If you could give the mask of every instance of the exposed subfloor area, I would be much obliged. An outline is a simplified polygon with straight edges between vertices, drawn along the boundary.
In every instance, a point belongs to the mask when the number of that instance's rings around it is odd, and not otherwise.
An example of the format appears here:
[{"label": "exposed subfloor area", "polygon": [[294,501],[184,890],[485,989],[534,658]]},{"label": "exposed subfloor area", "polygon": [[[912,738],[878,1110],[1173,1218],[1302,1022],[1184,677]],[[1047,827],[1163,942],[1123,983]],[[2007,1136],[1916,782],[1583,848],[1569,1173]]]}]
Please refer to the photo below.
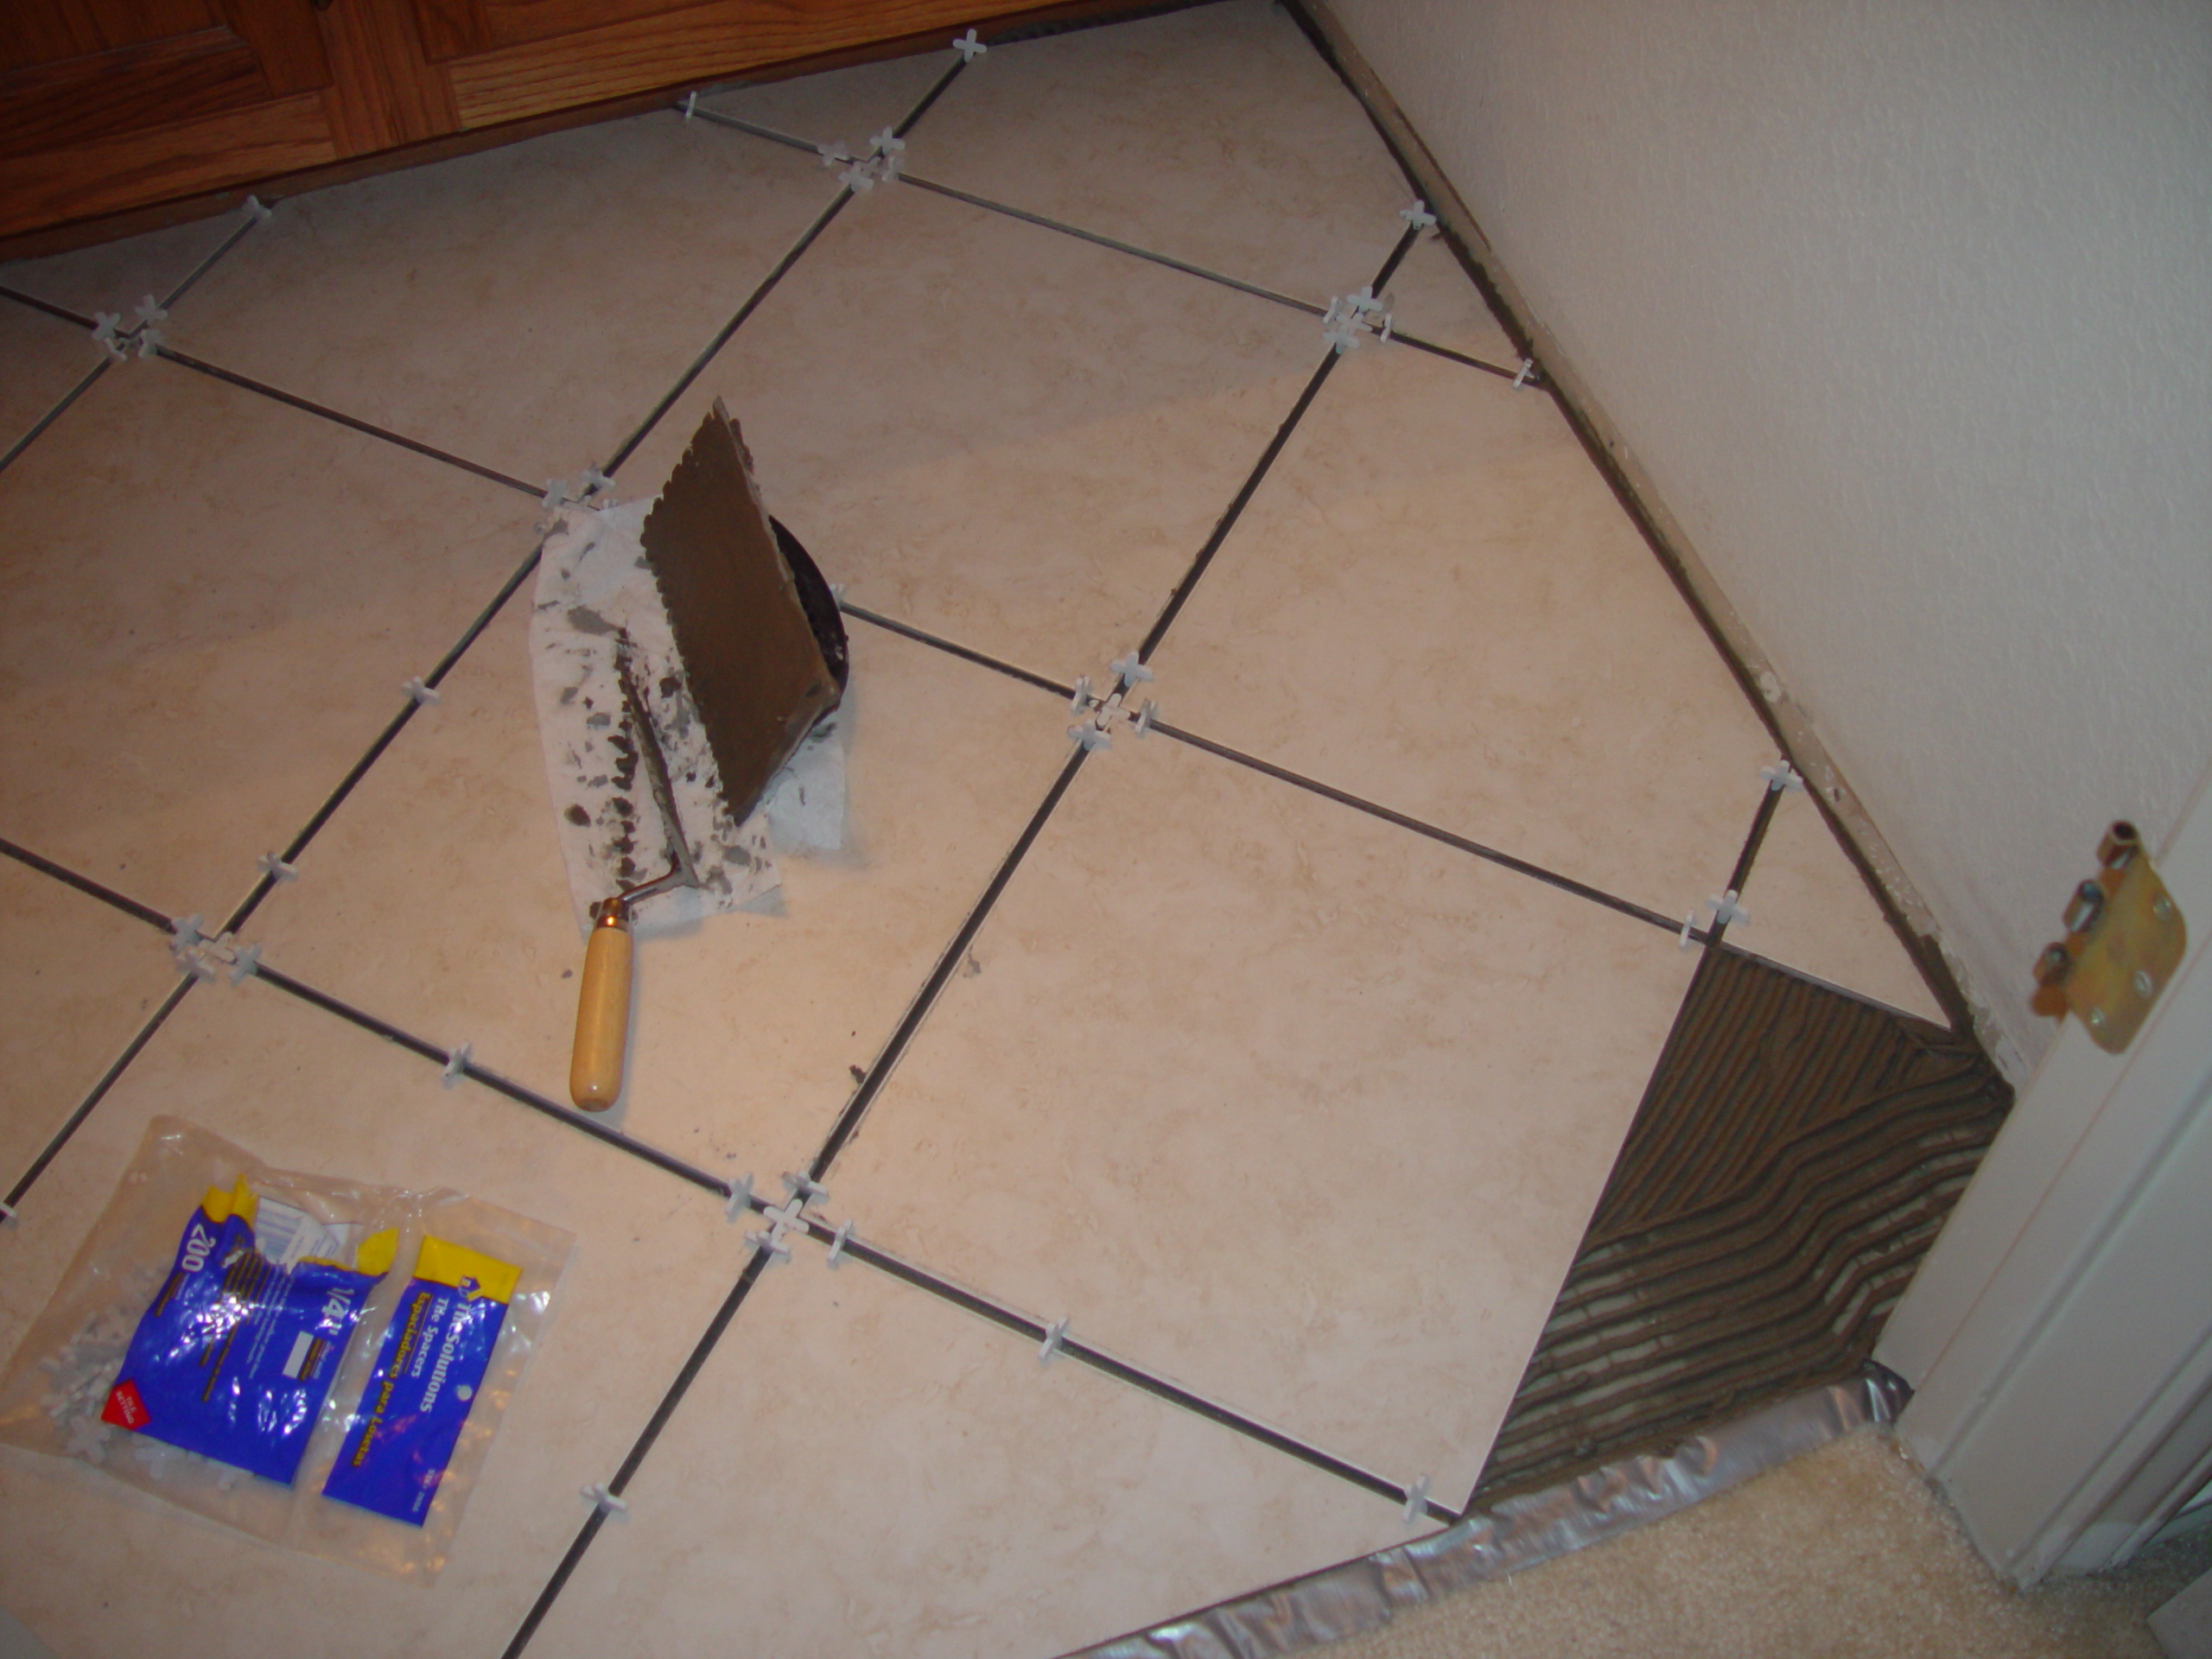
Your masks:
[{"label": "exposed subfloor area", "polygon": [[[14,1348],[156,1115],[181,1115],[283,1166],[476,1196],[576,1236],[553,1313],[433,1587],[269,1549],[70,1463],[0,1453],[0,1601],[63,1656],[225,1647],[344,1655],[1056,1655],[1449,1524],[1467,1504],[1707,948],[1942,1027],[1941,1008],[1725,661],[1412,194],[1359,106],[1282,11],[1233,0],[1162,16],[751,87],[0,272],[0,1033],[9,1074],[0,1118],[0,1351]],[[629,1084],[603,1118],[565,1107],[578,937],[537,734],[526,639],[547,495],[652,496],[716,397],[743,423],[767,501],[838,588],[852,637],[845,849],[782,858],[774,901],[640,942]],[[774,1266],[726,1199],[745,1174],[773,1202],[787,1171],[827,1189]],[[170,927],[183,917],[259,949],[257,975],[180,975]],[[1078,741],[1079,684],[1157,712]]]}]

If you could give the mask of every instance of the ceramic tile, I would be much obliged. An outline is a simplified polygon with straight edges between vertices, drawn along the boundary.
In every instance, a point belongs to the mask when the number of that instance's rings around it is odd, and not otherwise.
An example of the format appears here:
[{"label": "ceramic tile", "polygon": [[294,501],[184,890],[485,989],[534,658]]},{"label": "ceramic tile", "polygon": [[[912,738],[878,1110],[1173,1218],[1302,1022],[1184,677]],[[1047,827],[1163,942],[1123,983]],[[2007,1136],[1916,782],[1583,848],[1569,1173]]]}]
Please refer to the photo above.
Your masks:
[{"label": "ceramic tile", "polygon": [[856,199],[701,377],[621,474],[625,486],[657,490],[718,395],[743,425],[767,502],[854,601],[1071,682],[1139,641],[1292,405],[1323,351],[1313,320],[1297,312],[944,198],[894,184]]},{"label": "ceramic tile", "polygon": [[0,1094],[0,1192],[29,1164],[156,1008],[175,980],[163,934],[133,918],[10,858],[0,857],[0,927],[10,945],[0,957],[0,1053],[7,1057],[8,1083]]},{"label": "ceramic tile", "polygon": [[663,112],[571,131],[293,198],[205,280],[168,330],[179,348],[534,483],[603,464],[833,196],[837,185],[816,162],[766,141]]},{"label": "ceramic tile", "polygon": [[1470,1490],[1632,1115],[1688,978],[1692,962],[1660,931],[1173,741],[1126,739],[1086,764],[974,945],[975,975],[953,981],[826,1183],[863,1235],[1046,1319],[1067,1315],[1077,1334],[1404,1484],[1426,1473],[1447,1502]]},{"label": "ceramic tile", "polygon": [[1446,243],[1433,233],[1416,240],[1382,291],[1391,302],[1395,329],[1431,344],[1443,346],[1509,369],[1518,365],[1519,355],[1480,292]]},{"label": "ceramic tile", "polygon": [[516,493],[156,359],[118,365],[0,477],[0,833],[172,913],[225,914],[252,882],[261,853],[285,847],[401,705],[400,683],[434,667],[530,548],[536,504]]},{"label": "ceramic tile", "polygon": [[72,309],[88,318],[101,311],[118,314],[127,327],[137,322],[136,308],[146,296],[165,300],[240,226],[243,216],[230,213],[62,254],[0,264],[0,284]]},{"label": "ceramic tile", "polygon": [[861,1266],[824,1271],[820,1249],[802,1244],[794,1263],[764,1274],[628,1494],[631,1513],[603,1529],[531,1648],[548,1659],[622,1651],[652,1659],[738,1649],[801,1659],[1051,1656],[1247,1589],[1408,1538],[1393,1504],[1068,1361],[1040,1368],[1033,1345]]},{"label": "ceramic tile", "polygon": [[[640,931],[628,1086],[608,1120],[721,1174],[754,1172],[765,1184],[810,1159],[855,1086],[851,1067],[868,1067],[1051,785],[1067,751],[1065,709],[1052,696],[927,647],[855,622],[848,705],[850,837],[843,853],[779,858],[784,884],[770,913],[733,912],[660,938]],[[302,878],[274,895],[254,925],[270,961],[448,1048],[467,1040],[477,1062],[565,1103],[582,944],[573,918],[536,727],[524,639],[531,594],[525,588],[449,678],[438,707],[414,721],[301,860]]]},{"label": "ceramic tile", "polygon": [[957,59],[952,53],[941,50],[745,86],[701,97],[698,107],[724,113],[817,145],[843,143],[856,154],[863,153],[871,136],[903,120]]},{"label": "ceramic tile", "polygon": [[6,453],[97,366],[105,355],[83,330],[0,296],[0,456]]},{"label": "ceramic tile", "polygon": [[343,1656],[486,1655],[499,1651],[583,1520],[580,1488],[612,1474],[737,1274],[744,1249],[714,1197],[469,1084],[447,1092],[435,1066],[257,982],[195,989],[29,1196],[6,1236],[7,1272],[0,1276],[0,1347],[12,1351],[157,1113],[184,1116],[275,1165],[415,1188],[447,1185],[577,1235],[548,1325],[503,1421],[442,1577],[429,1589],[397,1584],[360,1568],[285,1554],[106,1479],[87,1466],[8,1448],[0,1457],[0,1513],[38,1522],[9,1528],[0,1559],[0,1599],[56,1650],[70,1654],[240,1650]]},{"label": "ceramic tile", "polygon": [[1802,791],[1783,796],[1741,894],[1751,920],[1728,928],[1727,944],[1940,1026],[1948,1020],[1815,804]]},{"label": "ceramic tile", "polygon": [[1227,0],[1135,23],[998,47],[959,77],[911,136],[906,162],[914,174],[1319,303],[1370,281],[1404,227],[1395,215],[1414,196],[1364,112],[1282,10],[1261,0]]},{"label": "ceramic tile", "polygon": [[1771,743],[1729,672],[1548,396],[1418,352],[1380,346],[1344,356],[1154,658],[1165,719],[1673,917],[1719,888],[1740,849]]}]

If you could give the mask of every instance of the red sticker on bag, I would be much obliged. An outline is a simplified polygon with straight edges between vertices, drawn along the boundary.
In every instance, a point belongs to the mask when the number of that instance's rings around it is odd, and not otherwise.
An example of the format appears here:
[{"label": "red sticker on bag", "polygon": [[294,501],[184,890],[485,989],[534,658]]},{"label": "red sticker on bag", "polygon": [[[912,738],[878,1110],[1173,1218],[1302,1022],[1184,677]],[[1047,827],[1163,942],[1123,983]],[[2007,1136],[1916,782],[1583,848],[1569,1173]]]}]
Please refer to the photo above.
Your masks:
[{"label": "red sticker on bag", "polygon": [[150,1416],[134,1382],[124,1381],[112,1389],[101,1414],[103,1421],[135,1431],[149,1421]]}]

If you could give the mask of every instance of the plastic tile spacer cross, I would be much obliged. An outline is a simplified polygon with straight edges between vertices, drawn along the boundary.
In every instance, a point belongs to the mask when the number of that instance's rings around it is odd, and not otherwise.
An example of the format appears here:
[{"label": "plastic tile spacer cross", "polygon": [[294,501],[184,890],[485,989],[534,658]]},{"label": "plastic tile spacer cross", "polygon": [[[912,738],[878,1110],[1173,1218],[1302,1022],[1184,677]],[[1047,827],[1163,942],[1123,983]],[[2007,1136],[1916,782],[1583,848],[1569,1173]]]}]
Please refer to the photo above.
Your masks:
[{"label": "plastic tile spacer cross", "polygon": [[1415,230],[1433,229],[1438,224],[1437,216],[1428,209],[1425,200],[1416,199],[1411,205],[1400,210],[1398,216]]},{"label": "plastic tile spacer cross", "polygon": [[275,852],[267,852],[261,855],[257,867],[260,872],[279,884],[296,880],[300,875],[296,867],[288,862]]},{"label": "plastic tile spacer cross", "polygon": [[625,1499],[613,1492],[607,1484],[598,1484],[580,1489],[580,1495],[593,1505],[599,1513],[607,1516],[626,1514],[630,1508]]},{"label": "plastic tile spacer cross", "polygon": [[1786,759],[1761,769],[1761,776],[1765,781],[1770,792],[1802,791],[1806,788],[1804,779]]},{"label": "plastic tile spacer cross", "polygon": [[473,1052],[473,1045],[465,1040],[448,1053],[442,1072],[442,1086],[449,1089],[458,1081],[465,1077]]},{"label": "plastic tile spacer cross", "polygon": [[1374,296],[1370,284],[1354,293],[1333,296],[1324,318],[1323,337],[1339,355],[1353,351],[1371,336],[1386,344],[1391,337],[1392,320],[1389,302]]},{"label": "plastic tile spacer cross", "polygon": [[1115,659],[1109,664],[1110,671],[1124,683],[1131,686],[1139,683],[1154,681],[1156,677],[1154,671],[1141,660],[1137,651],[1133,648],[1123,656]]},{"label": "plastic tile spacer cross", "polygon": [[681,105],[684,119],[688,121],[694,118],[699,93],[695,90],[687,94]]},{"label": "plastic tile spacer cross", "polygon": [[124,336],[119,332],[120,313],[96,312],[92,340],[100,345],[111,359],[119,361],[125,359]]},{"label": "plastic tile spacer cross", "polygon": [[951,43],[951,49],[959,54],[964,64],[971,64],[977,57],[986,54],[990,48],[978,39],[976,30],[971,26],[963,36],[955,39]]},{"label": "plastic tile spacer cross", "polygon": [[0,1226],[17,1220],[18,1212],[14,1205],[3,1200],[0,1200]]},{"label": "plastic tile spacer cross", "polygon": [[436,688],[430,686],[422,677],[414,677],[404,682],[401,688],[405,695],[418,706],[435,705],[442,701],[442,695]]},{"label": "plastic tile spacer cross", "polygon": [[807,1205],[825,1202],[830,1196],[826,1189],[805,1174],[786,1172],[781,1178],[789,1198],[798,1200],[798,1211],[803,1211]]},{"label": "plastic tile spacer cross", "polygon": [[1402,1518],[1404,1524],[1409,1527],[1416,1526],[1425,1518],[1431,1484],[1430,1478],[1425,1475],[1419,1478],[1405,1490]]},{"label": "plastic tile spacer cross", "polygon": [[855,1224],[849,1218],[840,1224],[826,1255],[826,1265],[833,1270],[841,1267],[846,1249],[854,1234]]},{"label": "plastic tile spacer cross", "polygon": [[257,195],[249,194],[241,205],[242,210],[256,222],[265,223],[273,218],[273,208],[261,201]]},{"label": "plastic tile spacer cross", "polygon": [[1087,752],[1111,749],[1112,736],[1094,720],[1086,720],[1067,728],[1068,738]]},{"label": "plastic tile spacer cross", "polygon": [[1083,714],[1090,707],[1092,698],[1092,684],[1089,676],[1082,676],[1077,678],[1074,684],[1068,710],[1072,714]]},{"label": "plastic tile spacer cross", "polygon": [[730,1180],[727,1185],[725,1211],[726,1221],[734,1223],[741,1216],[749,1215],[753,1200],[753,1176],[748,1173]]},{"label": "plastic tile spacer cross", "polygon": [[1048,1363],[1061,1351],[1071,1320],[1064,1316],[1048,1326],[1046,1336],[1039,1347],[1039,1358],[1040,1364]]},{"label": "plastic tile spacer cross", "polygon": [[1510,385],[1516,389],[1522,389],[1533,384],[1536,370],[1535,360],[1531,357],[1522,357]]},{"label": "plastic tile spacer cross", "polygon": [[1723,926],[1738,924],[1749,925],[1752,921],[1748,911],[1738,903],[1738,892],[1732,887],[1721,895],[1710,896],[1705,903],[1707,907],[1713,911],[1713,925]]}]

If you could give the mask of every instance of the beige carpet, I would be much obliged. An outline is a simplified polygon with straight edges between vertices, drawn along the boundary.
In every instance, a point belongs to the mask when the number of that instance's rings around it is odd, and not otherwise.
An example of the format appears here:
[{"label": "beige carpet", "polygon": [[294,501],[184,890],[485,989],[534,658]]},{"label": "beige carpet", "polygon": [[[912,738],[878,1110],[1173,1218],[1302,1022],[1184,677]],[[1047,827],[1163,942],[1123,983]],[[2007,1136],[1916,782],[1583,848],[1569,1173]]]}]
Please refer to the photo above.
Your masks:
[{"label": "beige carpet", "polygon": [[2158,1659],[2143,1618],[2207,1567],[2212,1544],[2208,1535],[2163,1547],[2118,1574],[2068,1581],[2024,1595],[2006,1589],[1974,1552],[1953,1515],[1885,1431],[1862,1430],[1664,1522],[1402,1616],[1387,1628],[1326,1649],[1330,1659],[1552,1659],[1634,1655],[1639,1659],[1767,1659],[1770,1656],[1881,1659]]}]

